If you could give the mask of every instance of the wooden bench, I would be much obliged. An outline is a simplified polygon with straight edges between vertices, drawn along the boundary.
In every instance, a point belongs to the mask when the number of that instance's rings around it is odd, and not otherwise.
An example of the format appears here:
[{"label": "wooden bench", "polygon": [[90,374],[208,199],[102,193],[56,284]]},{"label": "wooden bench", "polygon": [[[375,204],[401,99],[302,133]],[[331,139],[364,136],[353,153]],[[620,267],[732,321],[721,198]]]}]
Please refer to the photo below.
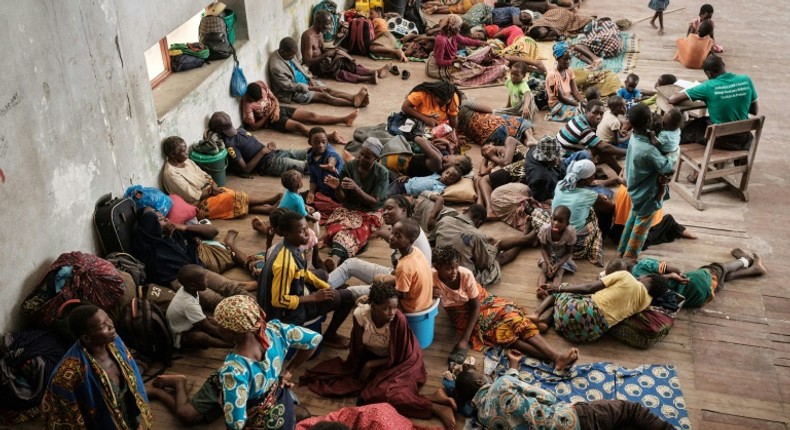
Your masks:
[{"label": "wooden bench", "polygon": [[[746,202],[750,199],[747,190],[756,151],[758,147],[765,118],[761,115],[746,120],[708,126],[706,133],[707,144],[703,145],[699,144],[690,144],[682,145],[679,159],[675,171],[673,181],[670,185],[673,191],[688,201],[699,210],[704,210],[705,206],[701,199],[702,193],[724,188],[731,188],[737,191]],[[725,136],[747,132],[754,132],[754,137],[748,150],[727,151],[714,148],[716,139]],[[681,167],[686,162],[697,174],[697,178],[692,190],[680,183]],[[705,184],[712,181],[712,184]]]}]

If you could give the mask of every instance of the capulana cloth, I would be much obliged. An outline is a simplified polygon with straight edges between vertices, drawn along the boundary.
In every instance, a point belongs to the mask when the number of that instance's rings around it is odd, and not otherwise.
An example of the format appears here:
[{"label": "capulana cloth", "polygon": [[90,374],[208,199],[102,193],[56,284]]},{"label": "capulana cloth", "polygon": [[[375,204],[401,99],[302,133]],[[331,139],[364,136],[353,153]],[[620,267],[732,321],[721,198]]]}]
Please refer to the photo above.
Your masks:
[{"label": "capulana cloth", "polygon": [[216,321],[220,326],[233,332],[241,334],[250,332],[257,331],[259,339],[264,349],[269,349],[269,341],[265,334],[266,324],[265,313],[251,296],[245,295],[235,295],[224,299],[218,304],[214,312],[214,317]]},{"label": "capulana cloth", "polygon": [[567,170],[565,178],[557,184],[563,190],[575,190],[578,180],[589,178],[594,175],[596,170],[595,165],[592,161],[584,159],[586,160],[578,160],[571,163]]},{"label": "capulana cloth", "polygon": [[561,146],[555,137],[547,135],[540,139],[537,145],[537,147],[533,154],[534,159],[538,161],[553,161],[561,157],[562,150]]},{"label": "capulana cloth", "polygon": [[556,59],[560,58],[569,50],[569,46],[567,42],[563,41],[558,41],[560,42],[556,42],[553,46],[553,54]]},{"label": "capulana cloth", "polygon": [[376,157],[379,157],[382,151],[383,146],[380,140],[376,138],[372,137],[368,137],[363,143],[361,147],[366,148],[373,152]]},{"label": "capulana cloth", "polygon": [[439,25],[442,32],[449,28],[455,28],[460,29],[462,23],[462,19],[459,15],[451,14],[445,18],[440,21]]}]

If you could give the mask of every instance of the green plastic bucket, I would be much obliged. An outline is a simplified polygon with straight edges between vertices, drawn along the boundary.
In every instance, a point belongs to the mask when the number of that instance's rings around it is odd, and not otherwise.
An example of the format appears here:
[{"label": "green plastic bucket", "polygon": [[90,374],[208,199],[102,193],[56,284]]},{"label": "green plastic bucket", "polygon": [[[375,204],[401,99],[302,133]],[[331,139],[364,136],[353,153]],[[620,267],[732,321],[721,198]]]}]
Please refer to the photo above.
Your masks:
[{"label": "green plastic bucket", "polygon": [[219,186],[224,186],[226,183],[226,170],[228,165],[227,150],[223,148],[221,151],[216,154],[206,154],[194,151],[191,151],[189,155],[190,159],[196,163],[199,167],[210,175],[217,184]]},{"label": "green plastic bucket", "polygon": [[225,9],[221,14],[221,16],[224,20],[226,24],[227,28],[228,40],[232,46],[235,42],[235,29],[236,19],[234,11],[230,9]]}]

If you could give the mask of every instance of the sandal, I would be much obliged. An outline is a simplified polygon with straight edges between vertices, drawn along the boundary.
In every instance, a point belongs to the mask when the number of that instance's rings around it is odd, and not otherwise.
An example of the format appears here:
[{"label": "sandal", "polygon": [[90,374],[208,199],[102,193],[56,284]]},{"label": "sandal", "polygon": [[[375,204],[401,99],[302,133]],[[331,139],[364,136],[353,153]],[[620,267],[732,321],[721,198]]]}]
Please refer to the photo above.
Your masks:
[{"label": "sandal", "polygon": [[389,72],[392,74],[397,76],[400,75],[400,71],[396,65],[393,65],[393,66],[389,68]]},{"label": "sandal", "polygon": [[451,352],[448,358],[448,362],[450,365],[454,364],[462,364],[465,360],[469,351],[468,349],[462,349],[454,348]]},{"label": "sandal", "polygon": [[408,70],[404,70],[401,75],[402,80],[408,80],[410,76],[410,72]]}]

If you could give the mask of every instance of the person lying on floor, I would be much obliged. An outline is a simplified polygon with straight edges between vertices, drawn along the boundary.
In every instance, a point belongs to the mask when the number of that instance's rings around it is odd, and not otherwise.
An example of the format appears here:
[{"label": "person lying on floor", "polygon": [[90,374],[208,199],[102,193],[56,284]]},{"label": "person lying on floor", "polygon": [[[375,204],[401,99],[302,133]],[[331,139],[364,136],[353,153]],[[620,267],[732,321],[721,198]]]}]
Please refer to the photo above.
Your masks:
[{"label": "person lying on floor", "polygon": [[268,59],[267,70],[272,91],[278,100],[283,103],[307,104],[312,103],[321,103],[338,106],[366,107],[370,102],[368,90],[365,86],[355,94],[346,93],[333,89],[314,79],[308,71],[304,69],[298,57],[299,49],[297,41],[289,36],[280,40],[279,49]]},{"label": "person lying on floor", "polygon": [[522,247],[531,244],[534,238],[523,234],[518,234],[497,240],[491,238],[477,228],[486,221],[486,210],[482,205],[472,204],[460,215],[443,217],[437,224],[436,244],[437,248],[452,246],[461,253],[461,265],[472,271],[475,275],[476,280],[485,286],[498,282],[501,277],[501,266],[510,263],[516,258]]},{"label": "person lying on floor", "polygon": [[278,149],[274,141],[264,144],[242,127],[235,128],[229,115],[222,111],[213,113],[208,124],[208,129],[203,139],[219,137],[228,151],[228,170],[244,178],[250,178],[249,174],[255,171],[262,175],[279,177],[285,172],[292,169],[304,171],[307,151],[302,149],[290,150]]},{"label": "person lying on floor", "polygon": [[351,127],[359,114],[359,108],[344,116],[330,116],[318,114],[302,108],[287,106],[282,106],[266,84],[262,81],[255,81],[248,85],[246,92],[241,101],[242,120],[245,127],[250,130],[257,130],[269,128],[285,133],[292,132],[308,136],[309,129],[305,124],[329,125],[338,124],[344,124]]},{"label": "person lying on floor", "polygon": [[630,259],[622,259],[629,271],[636,277],[654,274],[664,275],[668,280],[668,288],[686,297],[683,307],[701,307],[713,300],[717,292],[724,287],[726,282],[749,277],[759,277],[767,274],[767,270],[763,264],[761,258],[755,252],[750,256],[738,247],[730,252],[735,259],[724,263],[714,262],[684,273],[678,267],[669,265],[666,261],[661,261],[650,258],[642,258],[637,261]]},{"label": "person lying on floor", "polygon": [[309,386],[310,391],[321,396],[334,397],[358,396],[358,404],[387,403],[394,407],[398,413],[411,418],[430,419],[432,415],[438,416],[447,428],[454,428],[454,416],[449,407],[437,404],[419,394],[420,386],[425,383],[427,377],[422,351],[399,306],[400,293],[390,284],[374,282],[368,295],[360,301],[353,313],[353,325],[351,333],[351,348],[346,359],[335,357],[307,370],[298,383]]},{"label": "person lying on floor", "polygon": [[187,202],[198,207],[198,219],[231,219],[244,216],[249,213],[266,214],[270,213],[281,197],[279,194],[267,199],[252,197],[241,191],[235,191],[226,187],[218,187],[210,175],[201,169],[189,158],[186,142],[178,136],[170,136],[162,141],[162,148],[166,160],[162,170],[162,180],[164,188],[169,194],[176,194]]},{"label": "person lying on floor", "polygon": [[[394,274],[394,268],[401,257],[399,249],[393,249],[391,256],[392,267],[373,263],[360,258],[351,258],[346,260],[329,274],[328,282],[332,288],[339,288],[352,277],[361,280],[365,285],[348,287],[348,290],[354,292],[355,299],[368,293],[370,284],[379,276],[388,276]],[[412,217],[412,204],[406,196],[392,196],[385,201],[383,208],[382,217],[386,226],[393,226],[399,222]],[[432,251],[426,233],[422,229],[412,245],[422,253],[430,267]],[[376,235],[389,242],[390,232],[381,228]]]},{"label": "person lying on floor", "polygon": [[491,171],[497,167],[504,167],[512,163],[524,160],[528,149],[526,145],[524,145],[515,138],[508,136],[505,140],[504,146],[495,145],[492,143],[485,143],[480,149],[483,159],[478,170],[478,175],[482,177],[488,175]]},{"label": "person lying on floor", "polygon": [[232,345],[222,338],[221,330],[212,317],[207,317],[201,308],[199,297],[199,293],[208,290],[208,278],[206,269],[198,265],[189,264],[182,267],[178,273],[178,280],[181,285],[167,308],[166,315],[167,323],[172,331],[174,348],[207,348],[211,347],[224,348],[230,348]]},{"label": "person lying on floor", "polygon": [[423,137],[415,137],[413,143],[421,148],[422,153],[387,152],[390,146],[386,145],[378,162],[383,165],[393,173],[399,176],[416,177],[428,176],[435,173],[440,173],[450,166],[458,167],[463,177],[473,170],[472,160],[467,155],[453,154],[443,155],[442,151],[448,152],[455,144],[445,139],[437,138],[430,140]]},{"label": "person lying on floor", "polygon": [[279,218],[279,229],[284,241],[274,247],[258,280],[259,286],[257,297],[260,305],[271,317],[289,324],[302,325],[316,318],[333,311],[332,319],[324,334],[325,346],[343,349],[348,347],[348,339],[338,334],[337,330],[353,308],[353,297],[350,291],[332,289],[326,282],[307,269],[307,264],[299,248],[308,243],[310,230],[304,217],[293,212],[286,212]]},{"label": "person lying on floor", "polygon": [[[252,298],[247,296],[235,296],[223,300],[217,307],[215,314],[216,320],[228,339],[232,339],[233,349],[226,357],[223,366],[208,377],[194,396],[190,400],[186,375],[161,375],[156,377],[148,389],[151,398],[160,401],[186,425],[209,423],[223,417],[228,429],[257,429],[270,428],[293,429],[297,420],[310,416],[305,409],[295,405],[291,389],[290,374],[307,361],[321,342],[322,336],[314,331],[294,325],[285,324],[275,319],[267,321],[266,315]],[[285,357],[290,348],[297,349],[296,354],[287,362]],[[271,423],[280,423],[274,428]]]},{"label": "person lying on floor", "polygon": [[456,166],[449,166],[440,173],[435,173],[429,176],[421,177],[415,177],[401,176],[389,184],[388,196],[403,194],[407,194],[415,197],[426,191],[441,193],[449,186],[458,183],[462,178],[462,174],[460,168]]},{"label": "person lying on floor", "polygon": [[528,317],[542,329],[547,328],[552,320],[555,332],[574,343],[588,343],[597,340],[610,328],[622,321],[645,310],[651,303],[654,297],[658,297],[668,290],[666,277],[656,274],[636,278],[629,272],[624,262],[620,260],[614,260],[607,265],[604,276],[601,280],[590,283],[578,285],[561,284],[560,286],[547,285],[538,289],[538,297],[543,300],[534,313]]},{"label": "person lying on floor", "polygon": [[106,312],[94,305],[80,305],[68,315],[68,329],[77,340],[56,366],[49,381],[41,406],[44,413],[44,429],[75,428],[137,430],[152,429],[153,419],[141,374],[132,356],[121,339],[116,333],[113,321]]},{"label": "person lying on floor", "polygon": [[552,347],[540,333],[537,326],[528,318],[525,310],[514,303],[491,294],[476,281],[472,272],[464,267],[459,267],[462,255],[450,246],[435,250],[433,275],[434,289],[434,296],[441,298],[442,306],[448,314],[457,333],[461,334],[450,355],[450,362],[463,363],[470,346],[478,352],[487,346],[507,346],[530,356],[552,361],[557,371],[565,370],[577,360],[579,355],[578,349],[570,348],[563,354]]},{"label": "person lying on floor", "polygon": [[213,225],[198,224],[194,225],[180,225],[171,223],[159,213],[147,207],[138,220],[137,226],[132,237],[131,254],[145,264],[147,281],[177,290],[181,287],[177,280],[179,269],[190,264],[198,264],[208,269],[206,275],[208,283],[206,290],[199,293],[201,305],[205,310],[212,311],[223,297],[246,293],[247,289],[253,291],[258,287],[254,282],[245,283],[230,280],[219,274],[233,267],[234,263],[230,251],[223,247],[210,244],[205,241],[215,238],[219,232]]},{"label": "person lying on floor", "polygon": [[[509,428],[542,428],[558,430],[582,430],[636,428],[643,430],[673,430],[673,426],[656,416],[647,408],[638,403],[621,400],[599,400],[588,402],[569,403],[561,401],[551,392],[525,382],[519,375],[520,363],[523,357],[519,351],[510,348],[508,352],[509,370],[488,384],[484,375],[475,369],[468,369],[461,372],[456,379],[454,399],[447,401],[451,404],[465,404],[470,401],[476,413],[475,419],[479,425],[486,429]],[[501,400],[505,398],[509,399],[506,403]]]}]

